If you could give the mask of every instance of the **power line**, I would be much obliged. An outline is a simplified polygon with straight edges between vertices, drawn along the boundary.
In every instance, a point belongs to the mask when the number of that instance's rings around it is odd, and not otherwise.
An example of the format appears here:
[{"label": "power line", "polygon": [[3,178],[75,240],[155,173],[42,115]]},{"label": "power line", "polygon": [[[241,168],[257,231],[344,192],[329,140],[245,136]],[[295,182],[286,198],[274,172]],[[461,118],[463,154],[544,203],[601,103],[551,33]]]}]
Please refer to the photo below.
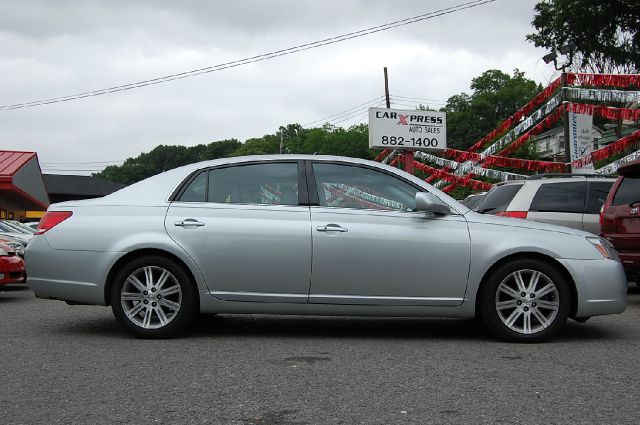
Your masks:
[{"label": "power line", "polygon": [[496,1],[497,0],[475,0],[469,2],[400,20],[337,36],[295,46],[242,59],[184,72],[103,89],[59,97],[1,106],[0,110],[9,110],[40,106],[119,92],[172,81],[249,64],[291,54],[356,38],[399,27],[472,8]]},{"label": "power line", "polygon": [[416,100],[421,101],[438,102],[445,103],[448,101],[444,99],[433,99],[417,97],[411,97],[396,95],[391,95],[391,97],[394,97],[407,100]]},{"label": "power line", "polygon": [[321,119],[316,120],[307,124],[302,125],[305,128],[318,123],[323,123],[331,119],[352,111],[363,107],[369,107],[370,104],[375,103],[379,103],[381,99],[383,99],[385,95],[381,95],[369,101],[355,106],[344,111],[333,114]]},{"label": "power line", "polygon": [[[346,121],[348,121],[352,119],[357,116],[368,115],[369,111],[369,108],[365,108],[367,109],[356,111],[350,115],[337,120],[335,120],[330,124],[335,125],[336,125]],[[377,107],[385,105],[385,100],[381,100],[383,101],[377,102],[379,103],[371,106],[372,107]]]},{"label": "power line", "polygon": [[80,165],[101,164],[111,164],[123,162],[125,161],[123,158],[122,160],[106,161],[96,161],[74,162],[41,162],[40,164],[44,166],[49,165]]}]

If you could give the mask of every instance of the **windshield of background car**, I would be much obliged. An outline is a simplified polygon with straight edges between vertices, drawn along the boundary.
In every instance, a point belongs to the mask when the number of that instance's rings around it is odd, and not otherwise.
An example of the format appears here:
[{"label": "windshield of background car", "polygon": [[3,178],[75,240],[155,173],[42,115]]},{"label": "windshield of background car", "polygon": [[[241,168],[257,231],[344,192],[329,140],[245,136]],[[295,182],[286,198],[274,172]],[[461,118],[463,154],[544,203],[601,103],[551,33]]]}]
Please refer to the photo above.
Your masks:
[{"label": "windshield of background car", "polygon": [[493,214],[506,211],[508,206],[522,187],[522,184],[509,184],[505,185],[496,186],[489,191],[482,200],[478,203],[474,209],[476,212]]},{"label": "windshield of background car", "polygon": [[367,168],[355,166],[332,164],[314,163],[313,168],[321,206],[345,208],[370,209],[393,211],[414,211],[416,207],[415,196],[419,190],[413,186],[385,173]]},{"label": "windshield of background car", "polygon": [[533,199],[530,206],[529,211],[542,212],[582,213],[583,213],[585,205],[586,189],[586,180],[579,182],[557,183],[546,183],[541,185]]},{"label": "windshield of background car", "polygon": [[635,202],[640,200],[640,176],[625,176],[622,180],[617,190],[613,200],[612,205],[627,205]]}]

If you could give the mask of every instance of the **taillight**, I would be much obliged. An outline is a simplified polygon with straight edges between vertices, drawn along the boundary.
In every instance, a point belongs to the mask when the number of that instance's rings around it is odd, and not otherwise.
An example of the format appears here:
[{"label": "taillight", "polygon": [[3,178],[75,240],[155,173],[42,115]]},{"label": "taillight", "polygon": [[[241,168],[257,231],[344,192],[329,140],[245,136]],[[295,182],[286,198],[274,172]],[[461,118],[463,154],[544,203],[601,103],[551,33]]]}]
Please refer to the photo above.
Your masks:
[{"label": "taillight", "polygon": [[599,225],[601,229],[602,229],[604,222],[604,205],[602,205],[600,210],[599,219]]},{"label": "taillight", "polygon": [[517,218],[526,219],[527,217],[528,212],[526,211],[506,211],[502,212],[499,212],[494,215],[500,216],[504,216],[506,217]]},{"label": "taillight", "polygon": [[50,212],[46,212],[44,216],[42,217],[34,234],[37,235],[41,235],[54,227],[63,221],[72,216],[73,213],[70,211],[54,211]]}]

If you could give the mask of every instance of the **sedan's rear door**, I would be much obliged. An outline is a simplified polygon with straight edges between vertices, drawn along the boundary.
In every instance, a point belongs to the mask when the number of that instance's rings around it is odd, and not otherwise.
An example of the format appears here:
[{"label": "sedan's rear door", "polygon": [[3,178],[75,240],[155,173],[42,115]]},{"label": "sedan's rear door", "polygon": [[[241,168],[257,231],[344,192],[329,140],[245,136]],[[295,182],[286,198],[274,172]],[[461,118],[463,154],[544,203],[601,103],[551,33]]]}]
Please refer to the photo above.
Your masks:
[{"label": "sedan's rear door", "polygon": [[311,272],[311,240],[309,208],[298,196],[306,196],[306,190],[299,194],[299,171],[304,180],[304,163],[295,161],[268,162],[240,164],[204,170],[192,177],[169,207],[165,222],[166,231],[195,261],[204,276],[207,285],[212,294],[219,299],[231,301],[307,303]]}]

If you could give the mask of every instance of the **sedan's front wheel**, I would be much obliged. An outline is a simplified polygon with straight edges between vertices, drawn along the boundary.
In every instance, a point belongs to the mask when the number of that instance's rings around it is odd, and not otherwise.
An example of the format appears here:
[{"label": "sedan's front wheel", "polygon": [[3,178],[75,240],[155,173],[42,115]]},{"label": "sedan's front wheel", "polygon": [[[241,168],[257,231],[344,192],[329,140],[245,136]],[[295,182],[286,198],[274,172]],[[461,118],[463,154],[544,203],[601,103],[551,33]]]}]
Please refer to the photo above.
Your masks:
[{"label": "sedan's front wheel", "polygon": [[190,278],[183,268],[171,260],[158,256],[145,256],[132,261],[124,266],[116,276],[111,289],[111,302],[114,315],[119,323],[135,336],[141,338],[166,338],[174,336],[185,329],[192,320],[196,312],[195,303],[195,294]]},{"label": "sedan's front wheel", "polygon": [[559,331],[565,324],[569,313],[571,300],[569,287],[565,277],[554,267],[547,263],[536,259],[529,260],[517,260],[499,267],[489,278],[480,295],[480,308],[483,321],[492,332],[502,339],[519,342],[537,342],[548,338]]}]

